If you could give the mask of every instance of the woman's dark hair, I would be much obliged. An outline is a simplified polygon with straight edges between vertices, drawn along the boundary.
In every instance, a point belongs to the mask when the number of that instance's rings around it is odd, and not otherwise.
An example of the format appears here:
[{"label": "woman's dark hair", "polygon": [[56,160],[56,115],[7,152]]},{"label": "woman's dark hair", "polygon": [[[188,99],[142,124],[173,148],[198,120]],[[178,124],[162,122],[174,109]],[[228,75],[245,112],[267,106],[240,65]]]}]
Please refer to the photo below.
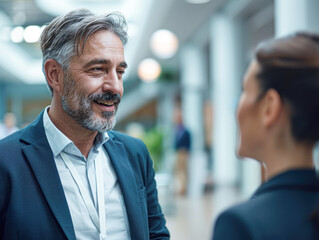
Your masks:
[{"label": "woman's dark hair", "polygon": [[[291,125],[293,137],[297,140],[313,143],[319,140],[319,35],[317,34],[300,32],[287,37],[271,40],[263,43],[258,46],[256,52],[256,60],[260,66],[260,70],[257,76],[258,81],[262,91],[261,96],[266,93],[268,89],[275,89],[279,94],[282,100],[290,107],[291,113]],[[315,225],[317,229],[319,225],[319,205],[313,212],[310,217]]]},{"label": "woman's dark hair", "polygon": [[319,140],[319,49],[319,35],[310,33],[297,33],[287,37],[266,41],[258,46],[256,52],[256,60],[260,67],[260,71],[257,76],[263,94],[270,89],[275,89],[279,94],[284,102],[290,107],[291,113],[291,119],[292,133],[294,138],[299,141],[305,141],[313,143]]}]

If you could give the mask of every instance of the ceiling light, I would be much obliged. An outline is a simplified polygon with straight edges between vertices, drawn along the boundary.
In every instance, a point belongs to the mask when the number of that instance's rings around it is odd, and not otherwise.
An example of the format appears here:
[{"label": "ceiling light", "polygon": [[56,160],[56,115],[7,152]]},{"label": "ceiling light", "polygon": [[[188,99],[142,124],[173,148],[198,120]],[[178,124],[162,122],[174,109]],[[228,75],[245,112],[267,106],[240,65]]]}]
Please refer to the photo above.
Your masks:
[{"label": "ceiling light", "polygon": [[158,30],[152,34],[150,42],[151,48],[155,55],[161,58],[167,59],[168,58],[173,57],[176,52],[178,48],[178,40],[175,34],[170,31],[165,29],[160,29],[162,30]]},{"label": "ceiling light", "polygon": [[194,4],[201,4],[209,2],[211,0],[186,0],[186,2]]},{"label": "ceiling light", "polygon": [[26,27],[24,31],[24,40],[28,43],[33,43],[39,41],[41,33],[41,28],[39,26],[31,25],[27,27]]},{"label": "ceiling light", "polygon": [[138,69],[138,75],[143,81],[147,82],[151,82],[156,80],[159,76],[161,72],[161,68],[159,63],[155,60],[151,58],[146,58],[139,64]]},{"label": "ceiling light", "polygon": [[24,28],[22,26],[18,26],[14,28],[11,31],[10,35],[11,41],[15,43],[19,43],[23,41],[24,37]]}]

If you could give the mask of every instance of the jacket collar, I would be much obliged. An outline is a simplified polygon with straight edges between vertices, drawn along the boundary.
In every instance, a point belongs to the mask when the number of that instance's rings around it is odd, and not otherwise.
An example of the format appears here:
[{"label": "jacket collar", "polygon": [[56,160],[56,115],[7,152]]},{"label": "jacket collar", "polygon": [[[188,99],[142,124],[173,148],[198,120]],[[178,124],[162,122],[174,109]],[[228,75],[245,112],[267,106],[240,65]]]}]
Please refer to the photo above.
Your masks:
[{"label": "jacket collar", "polygon": [[271,191],[284,189],[288,189],[312,191],[319,191],[319,177],[314,169],[295,169],[293,170],[289,170],[285,172],[275,176],[260,186],[255,193],[252,198],[264,193]]},{"label": "jacket collar", "polygon": [[125,204],[129,222],[130,232],[132,239],[144,239],[146,229],[143,229],[144,223],[144,219],[141,212],[141,208],[140,197],[138,194],[139,189],[136,183],[134,172],[131,163],[129,159],[129,155],[125,148],[123,143],[117,140],[111,130],[108,134],[109,134],[109,139],[104,145],[110,158],[113,167],[117,175],[124,199]]},{"label": "jacket collar", "polygon": [[32,124],[30,124],[24,131],[21,138],[21,141],[27,143],[22,149],[32,169],[42,191],[54,215],[68,239],[75,239],[75,235],[71,217],[63,189],[55,163],[52,152],[46,137],[43,125],[43,111]]}]

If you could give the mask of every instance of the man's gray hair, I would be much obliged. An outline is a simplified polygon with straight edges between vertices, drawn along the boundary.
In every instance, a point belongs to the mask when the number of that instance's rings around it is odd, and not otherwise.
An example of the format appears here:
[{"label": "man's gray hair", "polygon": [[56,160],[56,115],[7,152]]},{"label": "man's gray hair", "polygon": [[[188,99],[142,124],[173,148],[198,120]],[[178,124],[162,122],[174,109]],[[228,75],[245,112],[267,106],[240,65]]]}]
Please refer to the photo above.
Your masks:
[{"label": "man's gray hair", "polygon": [[[45,75],[44,63],[49,59],[54,59],[59,63],[64,71],[68,70],[71,58],[76,55],[78,55],[83,52],[86,41],[90,36],[99,31],[104,30],[111,31],[119,37],[124,45],[126,44],[128,39],[127,34],[127,24],[125,18],[121,13],[117,12],[101,15],[96,15],[86,9],[79,9],[58,17],[53,20],[44,30],[41,35],[41,46],[43,57],[42,69]],[[53,91],[50,85],[48,85],[52,93]]]}]

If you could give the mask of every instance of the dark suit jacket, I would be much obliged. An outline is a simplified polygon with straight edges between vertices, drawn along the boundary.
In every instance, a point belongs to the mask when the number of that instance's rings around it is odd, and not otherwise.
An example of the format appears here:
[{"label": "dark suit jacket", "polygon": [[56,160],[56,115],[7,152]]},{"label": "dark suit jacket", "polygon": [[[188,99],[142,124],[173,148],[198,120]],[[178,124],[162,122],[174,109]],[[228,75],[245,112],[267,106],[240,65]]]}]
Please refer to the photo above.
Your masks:
[{"label": "dark suit jacket", "polygon": [[[0,141],[0,239],[13,240],[17,239],[30,240],[43,239],[47,240],[76,239],[69,210],[53,156],[44,132],[42,112],[34,122],[24,129]],[[169,235],[161,209],[158,203],[157,193],[152,161],[145,146],[141,141],[116,132],[109,132],[110,139],[104,145],[109,155],[122,191],[127,212],[132,240],[153,239],[169,239]]]},{"label": "dark suit jacket", "polygon": [[308,240],[319,239],[319,225],[315,226],[311,218],[311,214],[319,205],[319,181],[314,170],[291,170],[274,177],[260,187],[249,201],[231,208],[227,210],[218,217],[214,230],[213,237],[214,240],[286,240]]},{"label": "dark suit jacket", "polygon": [[178,150],[184,149],[185,150],[190,151],[191,147],[191,136],[189,130],[188,130],[182,125],[177,125],[176,129],[175,138],[175,149]]}]

